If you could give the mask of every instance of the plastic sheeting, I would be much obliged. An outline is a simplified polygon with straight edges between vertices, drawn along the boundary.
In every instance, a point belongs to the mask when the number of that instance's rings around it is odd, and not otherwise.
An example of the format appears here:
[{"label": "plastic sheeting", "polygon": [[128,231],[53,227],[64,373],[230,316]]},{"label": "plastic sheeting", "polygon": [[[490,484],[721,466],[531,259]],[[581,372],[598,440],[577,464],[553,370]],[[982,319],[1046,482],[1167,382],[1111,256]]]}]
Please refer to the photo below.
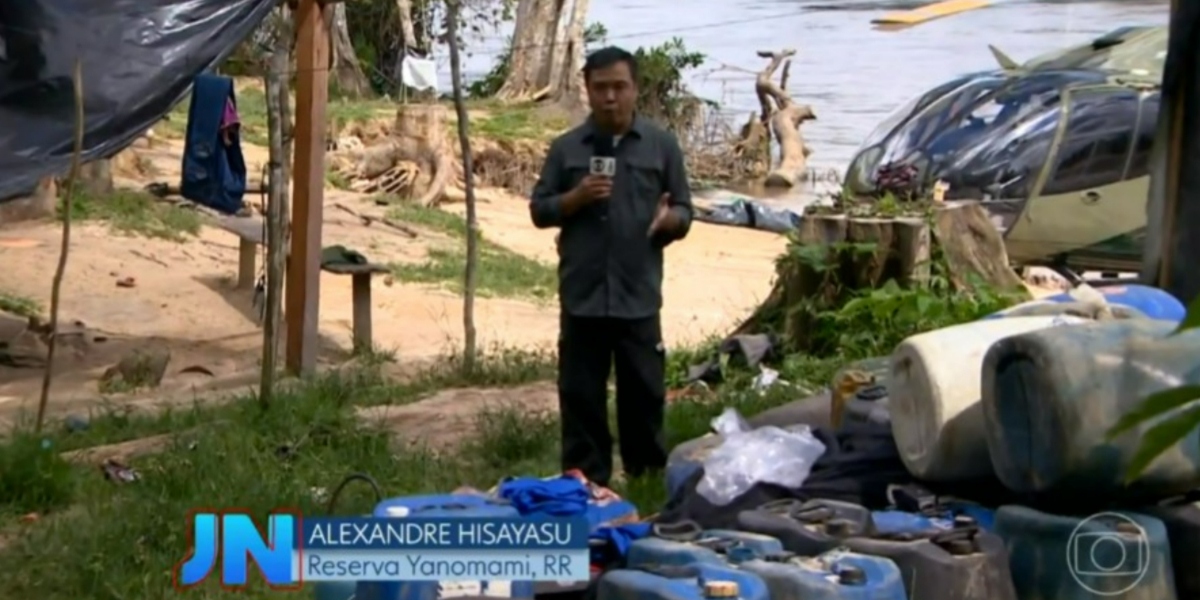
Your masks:
[{"label": "plastic sheeting", "polygon": [[84,161],[107,158],[125,148],[183,98],[196,75],[217,65],[262,22],[276,4],[271,0],[108,0],[102,3],[77,0],[0,0],[0,179],[0,201],[30,193],[42,177],[64,173],[70,166],[75,115],[71,74],[77,59],[82,60],[85,114]]}]

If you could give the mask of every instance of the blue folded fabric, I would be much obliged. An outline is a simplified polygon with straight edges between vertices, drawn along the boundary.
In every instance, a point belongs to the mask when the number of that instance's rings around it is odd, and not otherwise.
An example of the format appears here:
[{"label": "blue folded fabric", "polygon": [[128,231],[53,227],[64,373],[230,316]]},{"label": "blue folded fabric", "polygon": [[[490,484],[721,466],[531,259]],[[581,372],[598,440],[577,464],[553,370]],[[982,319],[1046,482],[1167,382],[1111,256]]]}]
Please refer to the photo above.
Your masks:
[{"label": "blue folded fabric", "polygon": [[522,516],[539,514],[560,517],[586,514],[591,496],[585,485],[575,477],[563,476],[551,479],[543,479],[527,477],[515,478],[502,482],[496,492],[499,497],[510,502]]},{"label": "blue folded fabric", "polygon": [[589,537],[591,547],[591,559],[594,563],[605,565],[624,559],[631,545],[635,541],[649,536],[652,528],[651,523],[634,523],[611,527],[602,527],[593,532]]}]

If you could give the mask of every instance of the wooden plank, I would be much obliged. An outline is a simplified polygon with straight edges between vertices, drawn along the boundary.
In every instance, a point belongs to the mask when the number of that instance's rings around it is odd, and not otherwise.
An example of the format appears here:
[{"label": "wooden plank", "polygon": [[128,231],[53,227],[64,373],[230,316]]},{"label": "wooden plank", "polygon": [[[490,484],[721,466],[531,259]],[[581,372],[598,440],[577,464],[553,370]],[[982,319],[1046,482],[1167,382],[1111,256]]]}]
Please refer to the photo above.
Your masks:
[{"label": "wooden plank", "polygon": [[254,217],[240,217],[218,216],[212,220],[217,227],[235,235],[239,238],[239,252],[237,281],[236,288],[241,289],[251,289],[255,286],[257,278],[257,262],[258,248],[265,243],[262,220]]},{"label": "wooden plank", "polygon": [[316,0],[300,0],[295,16],[297,24],[296,62],[297,66],[294,141],[295,145],[293,177],[294,191],[291,246],[285,281],[286,355],[287,370],[294,374],[309,374],[315,371],[317,360],[320,270],[325,173],[326,114],[328,101],[329,23],[324,6]]},{"label": "wooden plank", "polygon": [[252,243],[256,245],[262,245],[265,243],[264,238],[264,225],[262,219],[255,217],[234,217],[220,216],[214,218],[214,222],[217,227],[236,235],[241,239]]},{"label": "wooden plank", "polygon": [[914,9],[886,14],[882,17],[874,19],[870,23],[878,25],[914,25],[956,14],[989,6],[990,2],[986,0],[945,0]]},{"label": "wooden plank", "polygon": [[381,274],[390,272],[389,268],[383,265],[373,264],[349,264],[335,263],[333,264],[322,265],[322,270],[337,275],[351,275],[351,276],[363,274],[367,275],[374,274]]}]

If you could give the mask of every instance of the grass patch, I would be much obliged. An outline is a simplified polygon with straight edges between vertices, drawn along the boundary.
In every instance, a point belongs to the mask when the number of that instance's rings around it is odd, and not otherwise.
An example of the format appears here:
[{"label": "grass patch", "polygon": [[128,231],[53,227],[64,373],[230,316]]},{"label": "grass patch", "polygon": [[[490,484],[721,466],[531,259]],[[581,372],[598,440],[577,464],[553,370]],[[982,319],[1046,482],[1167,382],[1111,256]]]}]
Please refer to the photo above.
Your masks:
[{"label": "grass patch", "polygon": [[327,186],[332,187],[335,189],[346,191],[352,191],[350,180],[343,174],[332,171],[327,171],[325,177]]},{"label": "grass patch", "polygon": [[[202,224],[202,216],[197,212],[176,204],[164,203],[146,192],[118,189],[108,194],[95,196],[80,192],[76,194],[72,214],[73,221],[101,221],[107,223],[116,232],[129,235],[137,235],[174,241],[182,241],[188,237],[198,235]],[[61,217],[62,207],[60,202],[59,212]]]},{"label": "grass patch", "polygon": [[[428,208],[408,203],[400,203],[388,211],[390,218],[444,234],[452,238],[452,243],[429,248],[427,261],[415,264],[395,263],[391,266],[396,276],[406,282],[441,285],[461,294],[463,286],[463,271],[466,259],[465,243],[467,232],[465,220],[459,216],[433,208]],[[557,275],[553,266],[522,255],[482,238],[477,275],[477,293],[483,297],[520,297],[544,300],[553,299],[557,288]]]},{"label": "grass patch", "polygon": [[473,133],[501,141],[532,140],[547,140],[561,133],[570,126],[570,122],[563,116],[554,114],[534,104],[507,104],[496,102],[482,101],[471,105],[470,109],[478,111],[479,117],[472,118],[471,127]]},{"label": "grass patch", "polygon": [[35,299],[6,292],[0,291],[0,311],[6,312],[17,316],[29,318],[41,316],[44,312],[39,302]]},{"label": "grass patch", "polygon": [[[368,473],[377,479],[388,496],[443,492],[468,484],[485,490],[507,475],[546,475],[558,471],[559,417],[511,409],[484,413],[463,437],[463,446],[438,454],[415,449],[397,453],[388,434],[358,425],[353,408],[362,405],[409,402],[439,388],[475,385],[510,385],[553,376],[553,363],[547,355],[510,352],[486,355],[477,371],[464,378],[458,357],[449,357],[428,372],[402,385],[387,381],[368,361],[359,369],[313,378],[281,390],[275,403],[266,412],[250,397],[219,407],[199,408],[154,416],[119,413],[93,416],[91,427],[76,434],[53,428],[40,437],[20,433],[0,443],[0,520],[0,564],[0,598],[38,597],[47,600],[162,598],[171,593],[172,569],[187,551],[187,512],[199,506],[240,506],[261,517],[279,506],[293,506],[313,515],[325,513],[324,494],[349,473]],[[833,370],[856,358],[879,352],[882,342],[944,326],[992,308],[977,297],[943,289],[936,298],[964,309],[917,313],[898,320],[895,306],[918,305],[909,292],[882,290],[862,295],[857,303],[825,316],[876,334],[823,357],[791,355],[771,363],[791,385],[776,385],[760,394],[748,384],[754,373],[731,362],[721,385],[705,401],[679,401],[666,407],[666,431],[671,446],[705,433],[711,419],[730,406],[747,416],[804,397],[828,382]],[[58,458],[58,452],[87,443],[101,443],[185,428],[190,432],[162,453],[135,461],[142,480],[121,486],[106,482],[96,469],[69,466]],[[666,496],[660,476],[621,481],[614,487],[648,514],[660,508]],[[285,593],[272,592],[257,582],[245,592],[221,591],[214,583],[190,592],[191,597],[208,600],[221,598],[282,599]],[[409,221],[464,236],[459,218],[437,211],[414,213]],[[711,354],[711,344],[698,350],[673,351],[667,379],[678,384],[687,365]],[[363,514],[374,502],[361,486],[352,486],[337,508],[338,514]],[[57,513],[32,525],[15,528],[11,517],[30,511]]]},{"label": "grass patch", "polygon": [[[556,372],[555,357],[548,352],[517,350],[496,346],[483,351],[484,355],[470,375],[462,373],[462,357],[456,354],[446,355],[406,381],[386,383],[379,374],[377,361],[365,361],[366,368],[351,382],[360,387],[353,399],[353,405],[364,406],[407,403],[447,387],[508,387],[553,378]],[[87,412],[70,415],[60,423],[48,425],[44,437],[60,452],[120,442],[194,428],[205,423],[230,420],[230,406],[203,406],[197,404],[154,412],[136,411],[111,403],[100,403]],[[87,423],[85,428],[69,427],[68,421]]]},{"label": "grass patch", "polygon": [[[369,367],[314,378],[280,394],[276,403],[265,413],[250,396],[220,407],[197,407],[154,416],[115,411],[94,415],[88,428],[72,434],[54,427],[38,437],[22,433],[0,443],[0,517],[7,521],[5,547],[0,548],[0,567],[7,575],[0,583],[0,597],[24,597],[35,593],[48,600],[156,598],[170,594],[172,569],[187,550],[187,511],[198,506],[241,506],[260,516],[279,506],[295,506],[309,514],[324,514],[327,493],[348,473],[365,472],[377,479],[388,496],[444,492],[466,484],[485,490],[507,475],[548,475],[558,471],[558,415],[507,409],[484,412],[459,450],[437,455],[417,449],[397,454],[388,434],[359,426],[352,410],[358,405],[408,402],[440,387],[521,383],[553,375],[549,355],[509,352],[489,355],[471,377],[462,376],[457,357],[448,357],[436,368],[405,384],[390,383]],[[57,454],[65,450],[169,431],[189,431],[162,453],[134,461],[142,480],[124,485],[109,484],[96,469],[68,465]],[[718,402],[700,409],[684,402],[668,408],[668,427],[681,433],[707,428],[707,419],[727,405],[746,407],[747,397],[721,395]],[[622,481],[614,487],[649,515],[665,501],[665,489],[659,476]],[[209,584],[189,593],[195,598],[284,599],[284,593],[270,591],[257,582],[246,592],[229,592]],[[374,501],[361,486],[350,486],[336,509],[341,515],[368,512]],[[35,524],[15,526],[12,519],[27,512],[51,513]],[[782,393],[757,402],[781,402],[791,398]]]},{"label": "grass patch", "polygon": [[[325,494],[350,472],[366,472],[378,480],[389,495],[444,492],[465,484],[486,488],[512,473],[544,474],[556,470],[558,425],[554,419],[511,412],[480,420],[480,429],[462,451],[441,456],[416,449],[397,454],[388,433],[359,427],[352,410],[358,405],[408,402],[440,387],[523,383],[551,375],[552,366],[546,354],[510,351],[488,354],[470,377],[462,374],[458,357],[447,357],[437,367],[406,383],[388,382],[372,367],[317,377],[280,392],[277,402],[265,412],[249,396],[223,406],[187,410],[155,416],[114,412],[94,416],[88,429],[73,434],[53,427],[41,436],[20,433],[0,443],[0,531],[0,570],[22,569],[21,576],[0,581],[0,597],[21,597],[54,581],[47,599],[88,597],[108,600],[163,597],[170,593],[172,568],[186,550],[186,511],[197,506],[245,506],[260,516],[277,506],[296,506],[311,514],[324,514]],[[189,432],[164,452],[134,461],[142,480],[119,486],[106,481],[96,469],[71,466],[58,456],[64,450],[158,433],[160,429]],[[352,485],[342,497],[338,513],[359,514],[370,509],[374,500]],[[30,512],[52,513],[35,524],[14,529],[13,517]],[[191,592],[195,598],[238,598],[214,585]],[[284,595],[258,587],[239,597],[281,599]],[[525,466],[515,471],[514,461]]]}]

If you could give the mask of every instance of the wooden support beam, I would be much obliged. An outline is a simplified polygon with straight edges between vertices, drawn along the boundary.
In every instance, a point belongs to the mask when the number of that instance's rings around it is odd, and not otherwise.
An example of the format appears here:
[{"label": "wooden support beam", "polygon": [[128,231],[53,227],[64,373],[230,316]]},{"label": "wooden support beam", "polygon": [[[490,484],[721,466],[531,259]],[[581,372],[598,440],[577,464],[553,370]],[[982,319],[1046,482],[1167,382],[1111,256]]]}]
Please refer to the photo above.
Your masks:
[{"label": "wooden support beam", "polygon": [[295,16],[297,27],[296,61],[297,65],[293,176],[294,188],[291,247],[286,276],[286,364],[288,371],[294,374],[309,374],[315,371],[317,355],[323,209],[325,174],[325,141],[328,94],[329,40],[329,24],[323,4],[315,0],[300,0]]},{"label": "wooden support beam", "polygon": [[[1197,59],[1189,54],[1195,46],[1190,43],[1172,44],[1166,64],[1177,64],[1174,85],[1164,95],[1160,111],[1148,209],[1146,247],[1143,252],[1142,277],[1146,283],[1160,287],[1187,304],[1200,296],[1200,270],[1195,268],[1195,258],[1200,251],[1200,195],[1194,192],[1200,185],[1200,175],[1188,167],[1190,159],[1200,148],[1200,117],[1190,108],[1198,102],[1195,90]],[[1185,3],[1180,0],[1172,0],[1170,33],[1173,37],[1188,30],[1186,23],[1179,22],[1190,18],[1191,11],[1183,8]]]}]

